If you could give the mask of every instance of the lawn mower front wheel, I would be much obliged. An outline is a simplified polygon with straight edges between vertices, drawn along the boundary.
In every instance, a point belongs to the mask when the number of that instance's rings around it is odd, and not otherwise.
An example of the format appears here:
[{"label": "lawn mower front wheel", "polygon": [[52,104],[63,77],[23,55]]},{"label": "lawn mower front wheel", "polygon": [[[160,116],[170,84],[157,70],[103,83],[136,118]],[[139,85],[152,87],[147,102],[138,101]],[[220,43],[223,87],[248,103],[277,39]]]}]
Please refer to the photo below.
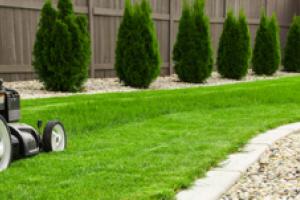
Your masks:
[{"label": "lawn mower front wheel", "polygon": [[44,130],[42,142],[43,142],[43,150],[46,152],[52,152],[50,151],[57,152],[64,151],[65,147],[66,149],[67,139],[64,127],[59,121],[51,121],[49,122],[48,122]]},{"label": "lawn mower front wheel", "polygon": [[6,169],[10,164],[12,157],[12,147],[10,131],[5,120],[1,115],[0,117],[0,171],[2,171]]}]

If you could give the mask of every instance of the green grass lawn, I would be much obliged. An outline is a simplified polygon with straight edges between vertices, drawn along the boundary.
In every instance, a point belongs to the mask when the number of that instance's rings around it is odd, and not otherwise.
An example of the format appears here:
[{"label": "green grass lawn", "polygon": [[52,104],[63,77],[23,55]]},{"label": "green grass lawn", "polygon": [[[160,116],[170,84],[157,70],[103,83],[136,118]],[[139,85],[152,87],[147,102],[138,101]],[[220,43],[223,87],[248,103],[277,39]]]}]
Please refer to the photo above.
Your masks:
[{"label": "green grass lawn", "polygon": [[65,124],[69,141],[68,148],[64,153],[41,154],[40,156],[14,162],[8,170],[0,174],[0,199],[26,200],[31,199],[101,199],[109,200],[172,199],[178,190],[188,187],[196,179],[205,175],[206,171],[225,158],[230,153],[236,151],[252,137],[261,132],[280,125],[300,120],[300,76],[275,80],[224,86],[164,91],[154,91],[76,96],[68,97],[22,101],[22,121],[34,125],[39,118],[45,120],[58,118]]}]

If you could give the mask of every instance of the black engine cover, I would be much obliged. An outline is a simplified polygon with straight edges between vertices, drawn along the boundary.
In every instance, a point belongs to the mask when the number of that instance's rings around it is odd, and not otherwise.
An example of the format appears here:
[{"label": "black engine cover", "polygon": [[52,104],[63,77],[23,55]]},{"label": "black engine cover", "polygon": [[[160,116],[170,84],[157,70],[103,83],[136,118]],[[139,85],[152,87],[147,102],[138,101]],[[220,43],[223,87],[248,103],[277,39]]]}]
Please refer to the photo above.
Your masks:
[{"label": "black engine cover", "polygon": [[[40,138],[38,134],[35,129],[30,126],[23,124],[16,124],[12,123],[14,124],[8,124],[12,137],[13,140],[15,138],[19,141],[14,141],[13,148],[13,154],[15,158],[27,157],[37,155],[40,151]],[[19,147],[16,146],[20,145],[19,146]]]},{"label": "black engine cover", "polygon": [[20,118],[20,95],[16,91],[8,89],[2,87],[0,91],[0,115],[1,115],[5,118],[7,122],[17,122]]}]

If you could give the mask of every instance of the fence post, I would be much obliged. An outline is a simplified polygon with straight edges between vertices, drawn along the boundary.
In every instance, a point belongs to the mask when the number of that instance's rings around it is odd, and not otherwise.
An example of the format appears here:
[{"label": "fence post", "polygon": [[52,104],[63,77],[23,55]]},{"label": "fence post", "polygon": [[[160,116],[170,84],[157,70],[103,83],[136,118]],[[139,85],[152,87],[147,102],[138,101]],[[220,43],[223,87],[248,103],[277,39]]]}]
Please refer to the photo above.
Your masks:
[{"label": "fence post", "polygon": [[268,0],[265,0],[265,12],[268,17]]},{"label": "fence post", "polygon": [[227,0],[224,0],[224,5],[223,3],[224,9],[223,7],[224,11],[223,9],[224,13],[224,17],[223,15],[224,21],[227,15]]},{"label": "fence post", "polygon": [[89,28],[91,44],[91,57],[90,70],[90,74],[92,78],[95,78],[95,66],[94,59],[95,61],[94,52],[94,15],[93,11],[94,5],[94,0],[88,0],[88,10]]},{"label": "fence post", "polygon": [[174,33],[174,7],[173,0],[169,0],[169,32],[170,30],[169,35],[169,75],[172,75],[173,73],[173,61],[172,57],[173,51]]}]

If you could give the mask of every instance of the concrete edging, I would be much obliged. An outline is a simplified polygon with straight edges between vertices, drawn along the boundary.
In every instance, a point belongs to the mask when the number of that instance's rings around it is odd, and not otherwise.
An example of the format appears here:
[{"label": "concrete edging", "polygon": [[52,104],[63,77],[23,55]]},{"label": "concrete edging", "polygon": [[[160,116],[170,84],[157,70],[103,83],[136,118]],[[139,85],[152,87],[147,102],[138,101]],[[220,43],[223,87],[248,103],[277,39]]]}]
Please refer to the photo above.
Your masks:
[{"label": "concrete edging", "polygon": [[177,194],[177,200],[219,200],[225,192],[226,192],[230,189],[253,164],[259,160],[263,153],[264,153],[277,141],[289,135],[300,131],[300,123],[294,123],[292,124],[284,125],[259,135],[251,140],[240,152],[230,155],[228,159],[219,164],[219,166],[215,168],[208,172],[206,177],[202,179],[197,180],[191,188],[187,190],[182,191]]}]

